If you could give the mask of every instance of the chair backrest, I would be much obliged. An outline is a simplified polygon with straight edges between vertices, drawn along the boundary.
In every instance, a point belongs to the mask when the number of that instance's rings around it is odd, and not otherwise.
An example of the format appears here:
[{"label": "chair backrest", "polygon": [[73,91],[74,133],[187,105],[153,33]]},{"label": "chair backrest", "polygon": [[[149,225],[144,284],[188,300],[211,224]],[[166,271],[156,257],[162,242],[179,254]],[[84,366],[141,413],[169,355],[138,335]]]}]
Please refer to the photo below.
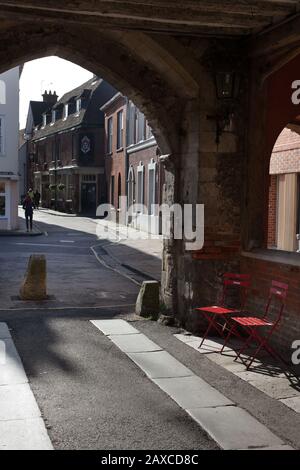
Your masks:
[{"label": "chair backrest", "polygon": [[271,281],[271,286],[269,290],[269,294],[268,299],[265,310],[264,319],[268,316],[270,308],[274,299],[277,299],[278,309],[277,318],[273,321],[275,321],[275,323],[279,322],[281,319],[285,303],[285,300],[287,296],[288,288],[289,286],[285,283],[279,282],[275,280]]},{"label": "chair backrest", "polygon": [[239,305],[240,311],[244,309],[247,298],[248,292],[249,287],[250,289],[251,281],[251,276],[248,274],[243,274],[227,272],[223,274],[223,288],[221,302],[221,306],[225,306],[229,291],[228,287],[234,287],[239,290],[240,298],[240,307]]}]

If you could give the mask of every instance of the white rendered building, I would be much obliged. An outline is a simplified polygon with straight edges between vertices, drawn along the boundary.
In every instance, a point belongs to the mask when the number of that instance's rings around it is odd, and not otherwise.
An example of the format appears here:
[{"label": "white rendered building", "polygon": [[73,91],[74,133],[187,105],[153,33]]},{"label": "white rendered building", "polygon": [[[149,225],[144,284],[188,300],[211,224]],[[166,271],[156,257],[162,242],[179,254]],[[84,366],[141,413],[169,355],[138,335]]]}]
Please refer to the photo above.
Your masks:
[{"label": "white rendered building", "polygon": [[19,67],[16,67],[0,75],[0,230],[13,230],[18,228],[18,202],[19,198],[18,179],[18,144],[19,112]]}]

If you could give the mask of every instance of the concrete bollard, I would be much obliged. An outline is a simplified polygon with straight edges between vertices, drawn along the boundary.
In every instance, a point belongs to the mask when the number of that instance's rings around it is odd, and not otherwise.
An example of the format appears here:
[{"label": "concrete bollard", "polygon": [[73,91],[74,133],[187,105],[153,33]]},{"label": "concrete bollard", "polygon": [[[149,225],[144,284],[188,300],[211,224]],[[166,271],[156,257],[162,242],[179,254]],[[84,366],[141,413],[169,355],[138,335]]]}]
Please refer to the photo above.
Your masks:
[{"label": "concrete bollard", "polygon": [[47,300],[46,270],[46,260],[45,255],[31,255],[29,259],[27,271],[22,285],[20,291],[20,296],[22,300]]},{"label": "concrete bollard", "polygon": [[140,290],[136,303],[136,308],[135,310],[136,314],[145,317],[158,315],[159,311],[159,281],[144,281]]}]

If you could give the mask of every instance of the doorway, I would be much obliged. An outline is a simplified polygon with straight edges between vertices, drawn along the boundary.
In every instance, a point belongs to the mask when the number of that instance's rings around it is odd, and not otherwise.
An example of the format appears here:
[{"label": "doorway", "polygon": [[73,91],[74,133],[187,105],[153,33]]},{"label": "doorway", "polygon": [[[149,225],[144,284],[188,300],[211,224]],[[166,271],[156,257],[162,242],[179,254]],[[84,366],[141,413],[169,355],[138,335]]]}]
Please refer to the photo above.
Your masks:
[{"label": "doorway", "polygon": [[94,215],[96,214],[96,183],[82,183],[81,186],[81,212],[85,214],[89,214]]}]

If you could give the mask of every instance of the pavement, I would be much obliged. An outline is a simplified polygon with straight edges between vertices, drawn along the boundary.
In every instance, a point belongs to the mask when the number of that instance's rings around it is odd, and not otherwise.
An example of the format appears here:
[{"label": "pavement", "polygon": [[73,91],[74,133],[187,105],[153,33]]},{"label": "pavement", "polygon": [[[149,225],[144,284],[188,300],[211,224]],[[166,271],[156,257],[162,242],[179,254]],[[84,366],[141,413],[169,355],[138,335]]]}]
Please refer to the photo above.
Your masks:
[{"label": "pavement", "polygon": [[[24,397],[17,393],[17,387],[29,385],[35,401],[29,393],[25,394],[35,409],[37,420],[42,418],[52,445],[55,449],[175,449],[289,448],[300,449],[300,414],[289,403],[258,388],[233,362],[233,358],[227,357],[221,362],[217,340],[213,351],[204,352],[195,346],[199,339],[178,328],[172,328],[138,317],[134,313],[135,302],[142,279],[159,272],[161,241],[131,240],[123,233],[112,240],[113,228],[109,227],[111,236],[104,237],[95,219],[80,217],[65,217],[42,210],[35,212],[35,221],[43,235],[37,238],[5,237],[0,242],[0,320],[3,331],[9,332],[12,348],[6,348],[11,363],[22,363],[21,383],[5,384],[16,388],[15,401],[17,410]],[[44,253],[47,259],[49,300],[42,302],[25,302],[18,299],[18,291],[31,253]],[[12,432],[8,448],[18,445]],[[6,366],[0,358],[0,376]],[[1,410],[5,401],[0,402],[0,431],[1,427]],[[124,329],[118,331],[120,319]],[[150,256],[151,268],[147,265]],[[296,399],[290,395],[285,399]]]}]

